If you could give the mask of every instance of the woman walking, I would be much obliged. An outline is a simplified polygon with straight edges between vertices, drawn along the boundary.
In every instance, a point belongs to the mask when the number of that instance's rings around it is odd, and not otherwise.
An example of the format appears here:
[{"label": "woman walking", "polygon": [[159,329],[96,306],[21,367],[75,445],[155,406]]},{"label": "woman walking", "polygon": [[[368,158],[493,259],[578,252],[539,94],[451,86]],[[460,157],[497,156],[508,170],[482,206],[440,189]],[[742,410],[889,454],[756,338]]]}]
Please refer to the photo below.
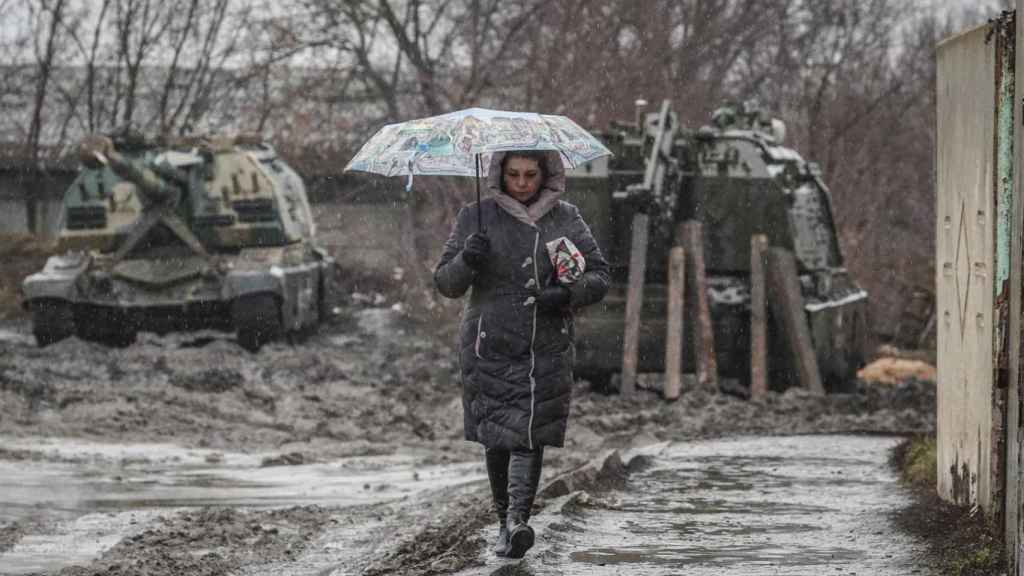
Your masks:
[{"label": "woman walking", "polygon": [[494,505],[500,524],[496,555],[520,558],[534,543],[534,533],[527,523],[540,478],[544,446],[562,447],[570,408],[573,354],[573,309],[601,301],[609,286],[608,266],[578,208],[559,199],[565,188],[565,172],[558,152],[514,151],[492,155],[487,184],[493,195],[460,210],[433,277],[438,290],[446,297],[457,299],[473,288],[463,311],[457,342],[462,380],[465,438],[483,444]]}]

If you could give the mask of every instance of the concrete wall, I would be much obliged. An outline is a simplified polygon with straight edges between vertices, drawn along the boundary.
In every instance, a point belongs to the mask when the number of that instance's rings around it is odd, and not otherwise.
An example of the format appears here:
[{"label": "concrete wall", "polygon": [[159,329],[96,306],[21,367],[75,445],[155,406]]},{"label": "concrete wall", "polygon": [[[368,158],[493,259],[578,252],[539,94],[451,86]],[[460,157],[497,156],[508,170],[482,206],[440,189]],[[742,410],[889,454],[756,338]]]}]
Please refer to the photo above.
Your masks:
[{"label": "concrete wall", "polygon": [[58,230],[62,213],[60,201],[45,199],[37,202],[32,207],[22,198],[8,198],[0,197],[0,234],[29,234],[29,209],[35,210],[35,221],[39,223],[39,234],[46,237],[54,236]]},{"label": "concrete wall", "polygon": [[326,201],[313,204],[312,208],[316,222],[319,241],[336,259],[342,268],[355,267],[383,272],[387,272],[402,265],[400,243],[400,226],[402,221],[403,205],[394,203],[372,204],[356,204]]},{"label": "concrete wall", "polygon": [[993,388],[994,332],[995,211],[996,169],[995,147],[996,43],[985,41],[990,27],[985,25],[945,41],[938,47],[937,126],[937,211],[936,274],[938,325],[938,490],[942,498],[964,504],[977,504],[990,512],[992,508]]},{"label": "concrete wall", "polygon": [[30,222],[34,221],[39,234],[48,237],[53,236],[59,228],[62,212],[60,204],[63,193],[73,180],[75,175],[73,171],[61,170],[46,174],[33,174],[23,169],[6,168],[0,169],[0,234],[21,234],[29,232]]}]

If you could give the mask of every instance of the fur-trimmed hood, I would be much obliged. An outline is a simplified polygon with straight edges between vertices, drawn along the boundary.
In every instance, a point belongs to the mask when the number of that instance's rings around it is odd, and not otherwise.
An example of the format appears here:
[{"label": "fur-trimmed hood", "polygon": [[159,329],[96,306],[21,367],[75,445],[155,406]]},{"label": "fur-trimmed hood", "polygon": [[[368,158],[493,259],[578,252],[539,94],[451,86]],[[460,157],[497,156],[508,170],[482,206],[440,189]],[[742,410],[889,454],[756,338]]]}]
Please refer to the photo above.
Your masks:
[{"label": "fur-trimmed hood", "polygon": [[564,166],[559,153],[555,151],[544,151],[544,158],[547,176],[541,185],[537,201],[527,207],[501,190],[501,163],[508,152],[497,152],[492,155],[488,172],[487,181],[488,188],[501,208],[516,218],[532,226],[556,205],[566,188],[566,178]]}]

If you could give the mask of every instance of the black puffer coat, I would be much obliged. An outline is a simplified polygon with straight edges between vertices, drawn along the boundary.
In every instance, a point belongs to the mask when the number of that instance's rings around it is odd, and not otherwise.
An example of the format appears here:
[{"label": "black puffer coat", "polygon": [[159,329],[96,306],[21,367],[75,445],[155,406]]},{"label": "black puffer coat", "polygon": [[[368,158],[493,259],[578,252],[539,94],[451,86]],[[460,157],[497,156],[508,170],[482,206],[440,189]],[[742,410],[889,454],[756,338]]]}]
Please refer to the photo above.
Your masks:
[{"label": "black puffer coat", "polygon": [[544,312],[534,303],[540,288],[549,285],[554,272],[545,244],[565,236],[574,243],[586,259],[584,275],[570,287],[572,308],[597,302],[604,297],[609,285],[608,266],[578,208],[558,199],[565,186],[564,168],[556,152],[548,155],[549,174],[540,191],[539,199],[528,207],[499,191],[501,153],[493,155],[488,178],[492,196],[481,200],[483,225],[491,245],[490,259],[478,274],[462,261],[461,251],[466,237],[477,231],[477,207],[475,203],[461,209],[433,277],[438,290],[447,297],[459,298],[472,286],[472,292],[464,309],[459,332],[459,356],[462,379],[465,437],[489,447],[513,450],[533,449],[538,446],[563,446],[570,406],[573,353],[573,312]]}]

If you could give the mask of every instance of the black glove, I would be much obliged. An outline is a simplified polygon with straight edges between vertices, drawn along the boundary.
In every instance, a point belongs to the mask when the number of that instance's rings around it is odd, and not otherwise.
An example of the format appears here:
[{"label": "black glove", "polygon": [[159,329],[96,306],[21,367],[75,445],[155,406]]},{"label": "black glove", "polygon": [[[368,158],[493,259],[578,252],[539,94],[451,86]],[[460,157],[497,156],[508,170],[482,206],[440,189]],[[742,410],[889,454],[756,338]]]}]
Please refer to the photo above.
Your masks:
[{"label": "black glove", "polygon": [[478,232],[473,234],[466,238],[462,252],[463,261],[471,268],[478,271],[483,267],[489,257],[490,249],[490,243],[488,237],[483,233]]},{"label": "black glove", "polygon": [[541,310],[548,312],[561,312],[570,302],[571,294],[568,288],[560,285],[555,285],[546,287],[540,292],[537,298],[537,303]]}]

